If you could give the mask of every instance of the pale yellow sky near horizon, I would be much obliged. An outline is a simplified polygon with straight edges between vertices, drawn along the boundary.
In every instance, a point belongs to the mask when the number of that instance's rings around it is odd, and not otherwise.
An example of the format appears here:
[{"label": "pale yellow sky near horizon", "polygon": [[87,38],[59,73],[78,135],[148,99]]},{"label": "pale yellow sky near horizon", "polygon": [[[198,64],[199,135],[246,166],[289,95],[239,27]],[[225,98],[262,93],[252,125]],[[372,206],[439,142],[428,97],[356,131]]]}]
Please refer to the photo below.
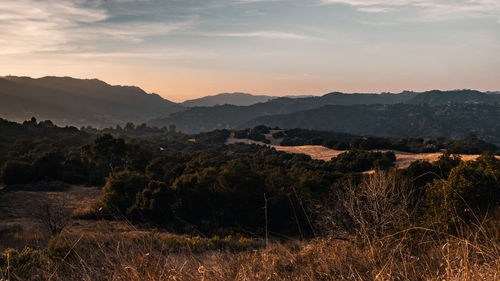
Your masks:
[{"label": "pale yellow sky near horizon", "polygon": [[23,72],[5,73],[5,75],[24,76],[35,78],[46,76],[69,76],[81,79],[99,79],[111,85],[136,86],[149,93],[156,93],[166,99],[176,102],[182,102],[186,100],[222,93],[242,92],[257,95],[283,96],[288,95],[323,95],[327,93],[337,91],[347,93],[377,93],[386,92],[399,93],[405,90],[409,90],[418,92],[436,89],[443,90],[466,89],[474,89],[484,91],[499,91],[498,81],[491,81],[490,85],[483,82],[475,85],[474,81],[468,81],[444,83],[437,77],[430,77],[425,81],[406,81],[400,84],[401,80],[387,81],[370,81],[366,78],[362,83],[355,80],[344,80],[332,78],[309,77],[308,79],[291,77],[264,78],[250,75],[244,77],[234,74],[225,74],[218,76],[209,76],[204,74],[190,73],[183,75],[178,73],[172,76],[140,72],[141,74],[130,73],[126,72],[117,76],[116,73],[103,73],[97,76],[83,71],[73,71],[74,75],[67,75],[68,72],[42,74],[35,72]]}]

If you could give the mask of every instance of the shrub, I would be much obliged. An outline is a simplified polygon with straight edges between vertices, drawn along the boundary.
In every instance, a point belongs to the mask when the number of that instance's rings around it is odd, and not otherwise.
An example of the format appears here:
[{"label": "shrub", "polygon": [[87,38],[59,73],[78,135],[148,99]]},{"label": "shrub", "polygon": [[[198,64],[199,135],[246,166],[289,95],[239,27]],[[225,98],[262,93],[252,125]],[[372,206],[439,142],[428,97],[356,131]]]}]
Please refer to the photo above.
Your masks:
[{"label": "shrub", "polygon": [[43,270],[47,268],[47,264],[43,257],[42,253],[40,251],[29,248],[25,248],[21,253],[13,249],[8,249],[0,254],[0,278],[4,275],[14,276],[18,277],[15,279],[26,280],[44,280],[43,275]]},{"label": "shrub", "polygon": [[234,137],[239,139],[243,139],[247,138],[249,130],[248,129],[246,130],[241,130],[237,131],[234,133]]},{"label": "shrub", "polygon": [[340,233],[351,233],[368,240],[377,239],[394,231],[408,226],[410,216],[409,209],[412,204],[412,190],[409,184],[397,176],[397,172],[391,171],[387,172],[383,171],[378,171],[375,173],[367,176],[358,184],[351,182],[337,195],[333,195],[337,199],[335,203],[329,202],[320,215],[320,226],[331,235],[337,235]]},{"label": "shrub", "polygon": [[60,236],[51,239],[45,251],[46,251],[46,256],[50,258],[52,261],[59,262],[73,258],[74,253],[72,250],[73,246],[71,242],[64,240],[64,238]]},{"label": "shrub", "polygon": [[36,221],[40,223],[44,227],[52,233],[52,235],[57,235],[67,226],[70,221],[72,210],[69,206],[67,198],[63,197],[56,200],[46,201],[41,201],[34,209],[33,215]]},{"label": "shrub", "polygon": [[277,139],[285,137],[285,133],[284,135],[283,131],[279,131],[277,132],[276,132],[272,134],[273,138]]},{"label": "shrub", "polygon": [[146,176],[132,171],[125,170],[110,175],[107,179],[105,186],[103,188],[103,192],[101,200],[102,207],[108,212],[113,213],[115,210],[124,214],[128,208],[134,204],[136,200],[136,194],[147,186],[148,181]]},{"label": "shrub", "polygon": [[433,183],[428,185],[425,197],[425,205],[427,217],[429,223],[437,223],[442,225],[448,227],[455,223],[457,218],[469,222],[478,222],[479,218],[500,206],[500,185],[498,180],[500,177],[500,160],[495,158],[490,154],[484,154],[475,161],[462,162],[456,167],[452,169],[447,178],[433,181]]},{"label": "shrub", "polygon": [[172,223],[173,217],[174,217],[171,206],[176,201],[175,191],[164,183],[159,181],[151,181],[147,188],[137,193],[135,204],[127,210],[127,214],[135,220],[151,220],[151,221],[163,224]]},{"label": "shrub", "polygon": [[33,169],[30,164],[26,162],[13,160],[8,160],[4,165],[2,169],[2,180],[5,184],[9,185],[14,184],[23,184],[31,182],[33,178]]}]

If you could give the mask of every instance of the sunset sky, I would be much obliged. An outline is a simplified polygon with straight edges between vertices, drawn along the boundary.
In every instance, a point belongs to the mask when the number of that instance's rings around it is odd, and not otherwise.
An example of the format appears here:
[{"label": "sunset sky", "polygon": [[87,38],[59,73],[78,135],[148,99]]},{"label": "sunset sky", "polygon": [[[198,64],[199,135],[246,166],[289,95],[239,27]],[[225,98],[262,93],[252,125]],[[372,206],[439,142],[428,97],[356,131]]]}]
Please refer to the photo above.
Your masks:
[{"label": "sunset sky", "polygon": [[243,92],[274,95],[322,94],[333,91],[356,92],[379,92],[388,91],[472,88],[482,90],[500,90],[500,0],[250,0],[91,0],[87,1],[25,0],[0,0],[0,74],[38,77],[50,75],[100,79],[112,84],[135,85],[174,101],[179,101],[224,92]]}]

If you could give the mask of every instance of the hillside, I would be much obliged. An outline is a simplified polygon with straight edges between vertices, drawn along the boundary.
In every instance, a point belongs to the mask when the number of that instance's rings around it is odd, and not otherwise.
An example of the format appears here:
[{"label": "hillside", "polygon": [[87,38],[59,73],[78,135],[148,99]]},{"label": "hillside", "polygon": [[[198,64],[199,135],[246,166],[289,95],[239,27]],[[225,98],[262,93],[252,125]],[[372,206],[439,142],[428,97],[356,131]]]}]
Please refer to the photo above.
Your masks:
[{"label": "hillside", "polygon": [[485,93],[473,90],[451,91],[444,92],[435,90],[433,91],[422,93],[406,101],[406,103],[413,104],[426,104],[432,106],[443,105],[453,103],[476,103],[492,104],[500,102],[500,94],[496,93]]},{"label": "hillside", "polygon": [[333,105],[291,114],[264,116],[241,125],[242,128],[263,125],[273,127],[277,126],[281,128],[304,128],[348,133],[362,135],[397,137],[401,136],[414,137],[427,137],[436,138],[440,137],[451,138],[459,138],[471,132],[483,139],[496,144],[500,143],[500,109],[497,105],[475,104],[457,104],[432,107],[425,105],[397,104],[399,105],[379,105],[373,106],[365,105],[337,106]]},{"label": "hillside", "polygon": [[300,128],[335,131],[361,135],[458,138],[472,132],[487,141],[500,143],[498,101],[499,95],[465,90],[463,91],[434,91],[421,93],[405,92],[398,94],[352,94],[332,93],[319,97],[300,98],[296,99],[280,98],[248,106],[222,105],[224,106],[190,108],[164,117],[151,120],[148,125],[161,127],[174,124],[182,131],[190,133],[220,129],[251,128],[260,125],[285,128]]},{"label": "hillside", "polygon": [[253,95],[245,93],[222,93],[215,95],[211,96],[207,96],[197,99],[187,100],[181,103],[182,106],[189,107],[212,106],[228,104],[232,105],[243,106],[247,106],[258,103],[262,102],[266,102],[277,97],[272,96],[260,95]]},{"label": "hillside", "polygon": [[105,127],[128,122],[141,123],[158,116],[171,113],[182,109],[182,106],[166,100],[155,94],[148,94],[138,87],[122,86],[113,86],[96,79],[78,79],[67,77],[45,77],[37,79],[22,77],[9,76],[0,78],[0,97],[2,101],[0,105],[0,117],[18,121],[26,120],[34,116],[40,119],[49,119],[60,125],[65,125]]},{"label": "hillside", "polygon": [[400,94],[346,94],[335,92],[337,93],[330,93],[320,97],[312,97],[298,98],[284,97],[271,100],[267,102],[246,106],[222,105],[222,106],[190,108],[186,110],[148,121],[150,125],[161,127],[174,124],[181,130],[185,132],[190,132],[210,131],[216,129],[231,128],[235,128],[257,117],[278,114],[284,114],[317,108],[326,105],[378,104],[391,104],[400,103],[410,99],[414,94],[409,92],[405,92]]}]

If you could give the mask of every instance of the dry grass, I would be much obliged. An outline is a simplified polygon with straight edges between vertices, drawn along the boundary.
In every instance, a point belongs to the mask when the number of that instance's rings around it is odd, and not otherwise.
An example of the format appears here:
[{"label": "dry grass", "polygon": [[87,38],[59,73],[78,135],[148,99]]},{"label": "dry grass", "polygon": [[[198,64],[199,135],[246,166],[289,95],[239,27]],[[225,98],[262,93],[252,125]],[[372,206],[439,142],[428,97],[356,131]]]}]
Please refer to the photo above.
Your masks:
[{"label": "dry grass", "polygon": [[[355,239],[345,241],[341,240],[317,239],[306,241],[292,241],[285,243],[273,243],[267,248],[243,251],[211,250],[199,253],[186,249],[181,252],[172,252],[150,237],[145,236],[139,239],[132,239],[122,236],[66,237],[69,247],[68,253],[59,260],[52,260],[46,268],[33,271],[33,276],[41,276],[45,279],[54,280],[451,280],[499,280],[500,259],[497,246],[493,249],[470,239],[451,237],[441,240],[428,238],[423,230],[405,231],[398,237],[385,237],[369,244]],[[0,276],[6,277],[4,272],[0,272]]]},{"label": "dry grass", "polygon": [[[412,226],[406,218],[408,207],[406,186],[387,174],[376,173],[371,175],[361,184],[346,191],[342,207],[344,214],[354,221],[354,230],[339,239],[330,236],[302,241],[273,242],[266,248],[262,241],[236,238],[203,239],[166,233],[141,231],[134,226],[125,222],[93,221],[78,220],[64,230],[62,234],[48,242],[50,235],[43,236],[28,220],[26,225],[5,225],[18,243],[24,239],[24,245],[45,250],[25,255],[25,260],[15,258],[12,252],[0,256],[0,280],[206,280],[425,280],[500,280],[500,245],[480,221],[473,225],[457,224],[457,235],[445,234],[433,229]],[[77,211],[83,211],[99,192],[77,188],[66,192],[73,194],[71,203]],[[28,193],[21,192],[17,194],[0,194],[3,198],[20,200]],[[2,238],[1,242],[11,246],[22,246]],[[23,214],[19,210],[11,210],[11,214]],[[56,198],[62,194],[47,193]],[[10,267],[3,266],[2,261],[8,263]],[[36,266],[24,266],[32,262]]]},{"label": "dry grass", "polygon": [[[305,154],[310,156],[311,158],[319,160],[328,161],[336,157],[342,153],[347,152],[344,150],[336,150],[330,149],[326,147],[317,145],[306,145],[302,146],[271,146],[279,151],[283,151],[289,153]],[[412,153],[393,150],[376,150],[374,151],[387,152],[391,151],[395,153],[396,158],[395,165],[400,168],[407,168],[411,163],[415,161],[422,160],[433,162],[437,161],[443,153],[438,152],[434,153]],[[476,154],[476,155],[459,154],[463,161],[467,161],[476,160],[480,155]],[[494,156],[499,159],[500,159],[500,156]]]},{"label": "dry grass", "polygon": [[[318,145],[288,146],[282,146],[278,144],[281,143],[281,139],[274,139],[271,134],[266,134],[266,138],[271,141],[271,145],[261,142],[248,139],[238,139],[231,136],[226,142],[226,144],[234,144],[238,143],[255,144],[271,147],[279,151],[296,154],[304,154],[309,156],[313,159],[327,161],[329,161],[341,154],[347,152],[347,150],[336,150],[328,148],[324,146]],[[431,153],[413,153],[394,150],[375,150],[373,151],[387,152],[392,151],[396,157],[395,165],[400,168],[408,168],[413,161],[423,160],[433,162],[437,161],[443,153],[439,152]],[[480,155],[459,154],[463,161],[468,161],[477,159]],[[500,159],[500,156],[494,156],[499,159]]]}]

